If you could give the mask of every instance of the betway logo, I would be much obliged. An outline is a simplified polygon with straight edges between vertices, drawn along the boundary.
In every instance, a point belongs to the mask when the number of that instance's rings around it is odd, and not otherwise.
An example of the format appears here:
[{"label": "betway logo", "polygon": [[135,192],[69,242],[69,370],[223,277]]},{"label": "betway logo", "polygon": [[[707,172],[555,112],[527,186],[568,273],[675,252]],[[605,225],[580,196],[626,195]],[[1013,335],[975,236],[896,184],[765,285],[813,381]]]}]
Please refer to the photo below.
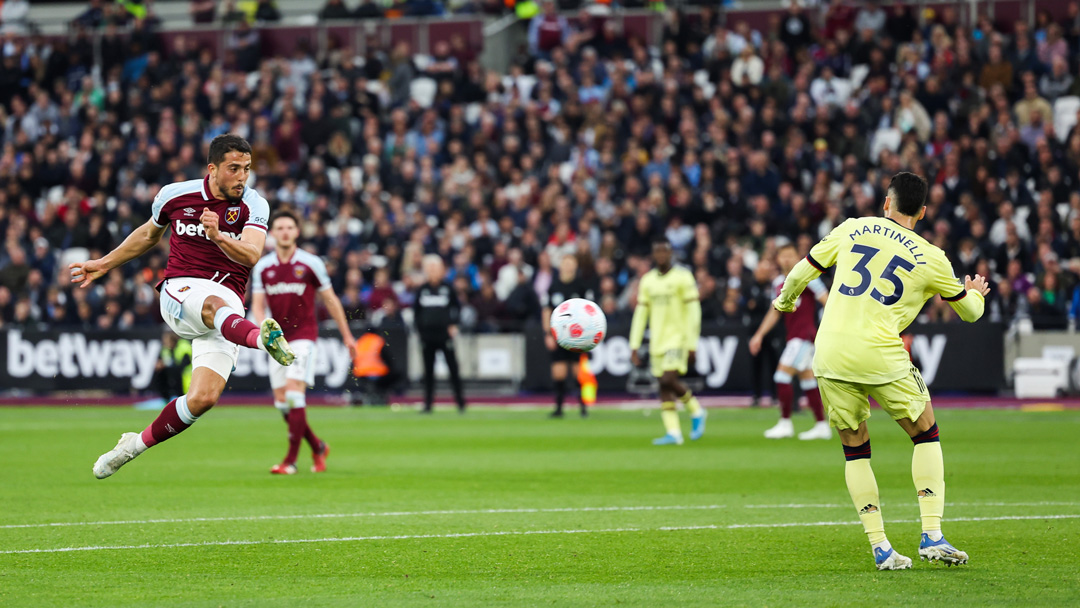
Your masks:
[{"label": "betway logo", "polygon": [[[696,356],[695,370],[705,379],[709,388],[722,388],[727,382],[738,343],[737,336],[703,336],[699,340]],[[625,376],[632,370],[631,353],[627,338],[623,336],[612,336],[600,343],[592,353],[591,364],[594,373],[606,372],[615,376]]]},{"label": "betway logo", "polygon": [[934,336],[922,335],[913,336],[911,347],[913,355],[918,361],[923,379],[928,386],[934,382],[947,342],[947,336],[939,334]]},{"label": "betway logo", "polygon": [[[201,223],[185,223],[178,219],[175,223],[173,231],[178,236],[193,236],[208,238],[205,233],[205,229]],[[236,240],[240,240],[242,236],[241,234],[221,230],[221,233]]]},{"label": "betway logo", "polygon": [[272,296],[290,294],[298,296],[302,296],[306,289],[307,285],[303,283],[276,283],[265,287],[266,294]]},{"label": "betway logo", "polygon": [[45,338],[36,341],[24,340],[21,331],[13,330],[7,332],[7,373],[14,378],[25,378],[35,375],[44,378],[54,378],[58,376],[69,378],[81,377],[86,379],[115,377],[130,378],[132,387],[136,389],[146,388],[150,383],[160,351],[160,342],[156,340],[147,341],[139,340],[111,339],[87,341],[84,335],[76,333],[63,333],[55,338]]}]

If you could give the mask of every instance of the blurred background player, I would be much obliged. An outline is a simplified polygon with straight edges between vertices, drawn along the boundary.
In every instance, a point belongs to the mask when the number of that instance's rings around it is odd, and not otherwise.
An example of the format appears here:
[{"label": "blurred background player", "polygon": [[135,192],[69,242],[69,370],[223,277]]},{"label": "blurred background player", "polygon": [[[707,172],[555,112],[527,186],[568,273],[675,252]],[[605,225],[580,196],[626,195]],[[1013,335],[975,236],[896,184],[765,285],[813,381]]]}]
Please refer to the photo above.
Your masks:
[{"label": "blurred background player", "polygon": [[694,362],[701,329],[701,309],[697,285],[693,275],[686,267],[672,265],[673,249],[668,239],[657,239],[652,246],[653,268],[642,277],[638,288],[637,305],[634,312],[628,346],[632,349],[632,364],[637,368],[641,363],[639,352],[647,326],[650,331],[649,353],[652,372],[659,381],[659,396],[661,403],[661,415],[666,431],[665,435],[653,441],[654,445],[682,445],[683,439],[675,398],[681,401],[690,413],[692,420],[691,439],[696,440],[703,436],[705,429],[706,413],[690,390],[680,380]]},{"label": "blurred background player", "polygon": [[191,357],[192,353],[191,344],[188,340],[182,340],[169,330],[162,333],[161,344],[161,349],[151,384],[161,397],[158,408],[181,395],[185,394],[190,383],[191,373]]},{"label": "blurred background player", "polygon": [[[776,402],[776,388],[773,378],[781,350],[779,344],[782,339],[780,328],[776,328],[764,334],[759,350],[755,352],[751,351],[751,407],[758,407],[764,398],[766,406]],[[753,271],[753,280],[746,283],[743,294],[748,316],[748,323],[750,327],[760,326],[765,317],[772,308],[772,301],[778,293],[774,281],[777,275],[776,266],[771,259],[762,258]]]},{"label": "blurred background player", "polygon": [[956,279],[946,254],[917,234],[913,227],[925,216],[927,184],[921,177],[904,171],[892,177],[884,204],[884,217],[851,219],[838,226],[790,271],[774,307],[784,313],[795,311],[804,288],[827,268],[836,265],[836,275],[817,338],[818,351],[813,363],[832,425],[838,429],[847,461],[845,475],[849,492],[870,541],[878,570],[910,569],[911,559],[894,551],[885,534],[877,484],[870,462],[871,448],[867,425],[870,396],[908,433],[914,444],[911,469],[919,503],[923,533],[919,545],[920,558],[955,564],[967,563],[968,555],[947,542],[941,532],[945,496],[944,468],[938,429],[928,391],[918,369],[911,363],[900,333],[909,326],[929,299],[940,294],[965,322],[974,322],[984,314],[984,296],[990,291],[983,277]]},{"label": "blurred background player", "polygon": [[156,419],[140,433],[124,433],[114,448],[100,457],[93,466],[94,476],[104,480],[147,449],[186,430],[216,404],[235,365],[239,346],[262,349],[283,365],[292,364],[294,356],[277,322],[267,318],[260,327],[245,319],[243,301],[251,268],[257,263],[265,245],[269,207],[267,201],[246,185],[251,173],[251,146],[244,138],[230,134],[215,136],[209,147],[206,177],[163,186],[152,203],[150,220],[133,231],[119,246],[100,259],[70,264],[71,281],[85,289],[110,270],[138,257],[156,246],[169,226],[173,228],[164,278],[158,286],[161,316],[176,334],[192,341],[192,377],[189,391],[166,405]]},{"label": "blurred background player", "polygon": [[423,257],[422,266],[427,282],[416,291],[414,307],[414,322],[421,341],[424,370],[424,406],[420,413],[433,413],[436,353],[442,352],[448,369],[456,403],[459,413],[464,413],[466,406],[454,342],[458,333],[461,305],[452,287],[445,281],[446,271],[442,258],[436,254],[430,254]]},{"label": "blurred background player", "polygon": [[315,435],[306,418],[306,388],[314,383],[317,350],[318,328],[315,301],[317,295],[338,327],[342,340],[352,353],[355,344],[341,302],[335,294],[325,266],[319,257],[297,247],[300,220],[292,211],[280,210],[271,218],[270,233],[275,242],[275,251],[263,257],[254,268],[252,286],[252,314],[259,323],[268,316],[276,319],[297,358],[292,365],[284,366],[271,359],[269,375],[275,406],[282,414],[288,426],[288,451],[283,461],[270,469],[272,474],[294,474],[301,440],[306,439],[312,451],[313,465],[311,470],[316,473],[325,471],[329,447]]},{"label": "blurred background player", "polygon": [[[551,355],[551,372],[555,393],[555,410],[549,415],[553,418],[563,418],[563,408],[567,390],[568,379],[572,372],[574,379],[579,377],[580,354],[569,351],[558,346],[552,333],[550,323],[552,310],[563,302],[575,298],[594,299],[593,291],[585,280],[578,275],[578,261],[572,254],[563,254],[559,261],[559,273],[552,279],[542,311],[542,321],[546,346]],[[583,418],[588,416],[586,400],[579,390],[580,413]]]},{"label": "blurred background player", "polygon": [[[824,306],[829,292],[819,277],[808,284],[809,290],[802,293],[793,312],[783,317],[787,341],[780,357],[774,377],[780,408],[780,419],[777,424],[763,433],[766,438],[775,439],[794,437],[794,430],[791,418],[794,405],[793,380],[798,377],[801,391],[806,396],[816,422],[812,428],[799,434],[800,440],[832,439],[831,429],[825,420],[820,392],[812,368],[814,353],[814,341],[817,331],[817,313],[815,299]],[[780,320],[782,314],[771,306],[749,344],[751,355],[758,355],[762,350],[764,341]],[[778,296],[785,277],[800,259],[794,244],[787,243],[778,249],[777,258],[783,273],[774,280],[775,292]]]}]

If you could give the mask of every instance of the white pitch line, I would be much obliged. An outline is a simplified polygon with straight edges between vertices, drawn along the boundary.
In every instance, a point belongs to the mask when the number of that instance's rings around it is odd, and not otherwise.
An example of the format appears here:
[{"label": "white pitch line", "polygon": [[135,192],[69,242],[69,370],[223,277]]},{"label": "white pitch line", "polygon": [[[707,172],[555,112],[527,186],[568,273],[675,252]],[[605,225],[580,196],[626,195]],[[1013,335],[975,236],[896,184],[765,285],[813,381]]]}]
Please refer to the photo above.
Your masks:
[{"label": "white pitch line", "polygon": [[[767,509],[780,509],[851,508],[851,503],[787,503],[783,504],[756,504],[728,506],[722,505],[601,506],[597,507],[529,508],[478,509],[468,510],[434,510],[306,514],[168,518],[79,522],[55,522],[0,525],[0,530],[7,529],[127,525],[201,523],[244,521],[269,521],[315,519],[339,519],[373,517],[396,517],[413,516],[507,514],[659,511],[696,510],[714,510],[728,508]],[[1080,506],[1080,502],[1065,502],[1046,501],[1042,502],[966,502],[948,503],[947,507],[982,506],[1016,507],[1027,506]],[[894,505],[906,507],[915,505]]]},{"label": "white pitch line", "polygon": [[510,514],[598,512],[692,510],[713,510],[726,508],[725,505],[663,505],[661,506],[613,506],[591,507],[541,508],[515,508],[493,509],[372,512],[275,515],[235,516],[183,518],[81,522],[60,522],[29,524],[14,524],[0,525],[0,529],[89,526],[188,523],[309,519],[322,519],[443,515]]},{"label": "white pitch line", "polygon": [[[651,528],[630,527],[618,528],[471,532],[462,533],[333,537],[305,539],[238,540],[159,544],[82,546],[41,549],[3,550],[0,555],[58,553],[110,550],[135,550],[198,547],[328,543],[397,540],[474,538],[479,537],[546,535],[622,533],[635,532],[661,532],[707,530],[730,530],[760,528],[818,527],[857,525],[859,521],[821,521],[817,522],[803,522],[678,526]],[[949,522],[969,522],[992,521],[1079,519],[1080,514],[1058,514],[1060,515],[953,518]],[[889,523],[918,523],[920,520],[893,520]]]}]

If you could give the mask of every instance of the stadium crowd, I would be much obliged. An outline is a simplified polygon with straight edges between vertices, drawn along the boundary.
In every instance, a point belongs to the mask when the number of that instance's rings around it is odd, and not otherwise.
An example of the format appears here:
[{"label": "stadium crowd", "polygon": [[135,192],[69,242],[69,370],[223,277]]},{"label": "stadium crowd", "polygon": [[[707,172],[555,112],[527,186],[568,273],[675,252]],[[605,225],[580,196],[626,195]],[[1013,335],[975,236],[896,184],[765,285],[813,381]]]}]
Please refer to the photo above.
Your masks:
[{"label": "stadium crowd", "polygon": [[[921,233],[951,255],[959,275],[980,273],[993,278],[989,319],[1030,319],[1036,327],[1064,327],[1080,308],[1080,131],[1055,132],[1053,104],[1080,94],[1077,59],[1080,18],[1075,1],[1063,23],[1043,15],[1034,23],[960,25],[949,8],[921,27],[910,9],[833,3],[810,14],[795,2],[763,32],[706,8],[698,15],[669,12],[659,47],[622,35],[615,22],[585,14],[567,19],[548,4],[529,26],[529,40],[506,75],[485,70],[463,40],[435,44],[431,56],[418,57],[405,44],[356,56],[342,48],[320,55],[302,44],[288,57],[260,56],[258,30],[243,24],[230,35],[224,58],[179,40],[165,49],[151,22],[135,17],[127,30],[106,24],[97,69],[86,31],[66,43],[8,35],[3,41],[0,75],[0,224],[0,321],[7,327],[66,326],[117,328],[158,324],[155,285],[166,257],[161,249],[114,272],[92,290],[69,289],[66,262],[103,254],[149,217],[151,201],[162,184],[204,176],[207,142],[229,130],[248,138],[254,147],[254,187],[275,207],[290,206],[304,216],[303,246],[323,257],[350,317],[403,323],[426,252],[443,255],[465,310],[462,325],[477,332],[513,329],[534,320],[562,256],[573,255],[613,323],[628,320],[653,237],[664,234],[698,278],[705,323],[748,325],[760,319],[768,305],[777,243],[792,239],[803,252],[846,218],[878,213],[890,175],[905,169],[926,176],[932,185]],[[952,310],[934,301],[923,311],[923,320],[949,320]],[[429,108],[412,93],[417,78],[435,87]]]}]

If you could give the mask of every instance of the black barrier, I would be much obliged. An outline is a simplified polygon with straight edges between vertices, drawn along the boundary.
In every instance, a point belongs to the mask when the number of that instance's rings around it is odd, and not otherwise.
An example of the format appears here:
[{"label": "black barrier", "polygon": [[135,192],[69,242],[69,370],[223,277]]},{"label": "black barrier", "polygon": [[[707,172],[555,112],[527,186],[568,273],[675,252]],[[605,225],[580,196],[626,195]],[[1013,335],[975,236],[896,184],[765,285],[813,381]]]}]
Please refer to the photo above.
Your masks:
[{"label": "black barrier", "polygon": [[[38,392],[61,391],[102,390],[119,393],[144,390],[149,386],[160,351],[160,331],[152,329],[122,331],[31,331],[9,330],[0,334],[0,389],[18,389]],[[348,351],[335,330],[321,331],[317,346],[318,351],[315,390],[338,390],[345,386],[351,372],[351,361]],[[229,380],[227,390],[250,392],[268,391],[268,356],[263,352],[241,347],[235,370]],[[406,371],[407,333],[402,328],[379,332],[387,342],[390,365],[402,374]]]},{"label": "black barrier", "polygon": [[[914,325],[906,332],[912,335],[911,346],[913,357],[929,387],[938,390],[977,391],[995,391],[1005,388],[1004,359],[1004,324],[981,322],[976,324],[958,323]],[[687,375],[700,377],[706,390],[730,392],[750,391],[750,356],[747,344],[750,334],[745,328],[707,327],[703,329],[696,356],[696,365]],[[628,339],[629,325],[610,326],[607,338],[591,353],[590,364],[597,377],[600,392],[627,392],[632,367]],[[542,331],[535,329],[527,334],[526,375],[522,385],[525,390],[542,391],[550,390],[550,355],[545,346]]]}]

